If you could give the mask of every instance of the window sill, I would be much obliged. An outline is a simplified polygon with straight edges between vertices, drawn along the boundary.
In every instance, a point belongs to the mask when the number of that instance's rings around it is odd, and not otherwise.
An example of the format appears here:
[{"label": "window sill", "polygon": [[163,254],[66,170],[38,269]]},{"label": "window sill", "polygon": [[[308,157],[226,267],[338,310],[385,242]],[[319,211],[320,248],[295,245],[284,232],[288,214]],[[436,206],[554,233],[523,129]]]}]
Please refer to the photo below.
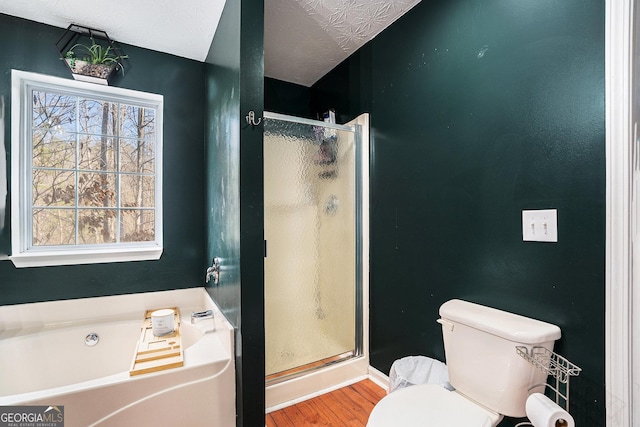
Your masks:
[{"label": "window sill", "polygon": [[117,248],[109,249],[85,250],[51,251],[30,251],[10,256],[9,258],[17,268],[32,267],[89,264],[122,262],[152,260],[156,260],[160,258],[164,249],[159,246],[151,246],[153,247]]}]

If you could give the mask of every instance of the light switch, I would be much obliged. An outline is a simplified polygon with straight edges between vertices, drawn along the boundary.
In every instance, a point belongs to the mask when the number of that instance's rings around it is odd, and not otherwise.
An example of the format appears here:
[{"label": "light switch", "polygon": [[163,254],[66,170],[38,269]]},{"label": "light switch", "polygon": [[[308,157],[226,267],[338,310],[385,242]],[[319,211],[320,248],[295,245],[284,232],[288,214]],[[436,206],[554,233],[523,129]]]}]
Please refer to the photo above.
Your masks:
[{"label": "light switch", "polygon": [[557,209],[548,209],[546,210],[522,210],[522,223],[523,241],[558,242],[557,219]]}]

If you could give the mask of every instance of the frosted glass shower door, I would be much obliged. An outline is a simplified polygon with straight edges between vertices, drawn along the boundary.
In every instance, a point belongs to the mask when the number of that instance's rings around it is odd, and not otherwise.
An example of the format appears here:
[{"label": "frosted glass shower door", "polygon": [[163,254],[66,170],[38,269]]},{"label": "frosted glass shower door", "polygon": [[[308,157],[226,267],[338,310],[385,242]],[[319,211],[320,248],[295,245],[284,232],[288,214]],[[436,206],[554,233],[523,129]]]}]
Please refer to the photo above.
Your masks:
[{"label": "frosted glass shower door", "polygon": [[357,308],[357,248],[356,127],[338,126],[328,129],[318,122],[301,119],[302,123],[270,118],[264,120],[264,177],[266,258],[265,263],[265,303],[266,375],[276,377],[355,355],[357,350]]}]

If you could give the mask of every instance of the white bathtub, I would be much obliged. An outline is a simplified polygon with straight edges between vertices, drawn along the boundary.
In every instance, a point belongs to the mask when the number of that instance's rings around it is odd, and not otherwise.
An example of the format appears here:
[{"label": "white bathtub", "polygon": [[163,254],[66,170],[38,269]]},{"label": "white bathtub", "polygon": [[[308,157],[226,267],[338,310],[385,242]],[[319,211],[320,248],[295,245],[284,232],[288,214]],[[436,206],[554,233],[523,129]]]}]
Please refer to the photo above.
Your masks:
[{"label": "white bathtub", "polygon": [[[233,329],[202,287],[183,290],[5,306],[0,306],[0,405],[51,405],[64,406],[65,427],[110,426],[167,426],[171,425],[235,427],[235,380],[233,350]],[[178,306],[181,314],[181,330],[184,352],[184,366],[130,377],[129,372],[145,310]],[[190,312],[214,309],[214,320],[203,320],[191,325]],[[94,347],[85,346],[85,336],[94,332],[101,338]]]}]

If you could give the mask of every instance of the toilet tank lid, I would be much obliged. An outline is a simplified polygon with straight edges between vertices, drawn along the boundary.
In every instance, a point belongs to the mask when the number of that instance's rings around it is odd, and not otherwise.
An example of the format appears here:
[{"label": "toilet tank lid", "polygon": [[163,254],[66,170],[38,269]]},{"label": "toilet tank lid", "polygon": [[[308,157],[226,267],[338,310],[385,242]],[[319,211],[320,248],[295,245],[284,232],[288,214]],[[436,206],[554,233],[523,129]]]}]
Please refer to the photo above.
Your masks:
[{"label": "toilet tank lid", "polygon": [[463,324],[492,334],[517,343],[533,345],[556,340],[561,337],[561,332],[559,327],[555,325],[508,312],[461,300],[454,299],[446,302],[440,307],[439,314],[444,319]]}]

